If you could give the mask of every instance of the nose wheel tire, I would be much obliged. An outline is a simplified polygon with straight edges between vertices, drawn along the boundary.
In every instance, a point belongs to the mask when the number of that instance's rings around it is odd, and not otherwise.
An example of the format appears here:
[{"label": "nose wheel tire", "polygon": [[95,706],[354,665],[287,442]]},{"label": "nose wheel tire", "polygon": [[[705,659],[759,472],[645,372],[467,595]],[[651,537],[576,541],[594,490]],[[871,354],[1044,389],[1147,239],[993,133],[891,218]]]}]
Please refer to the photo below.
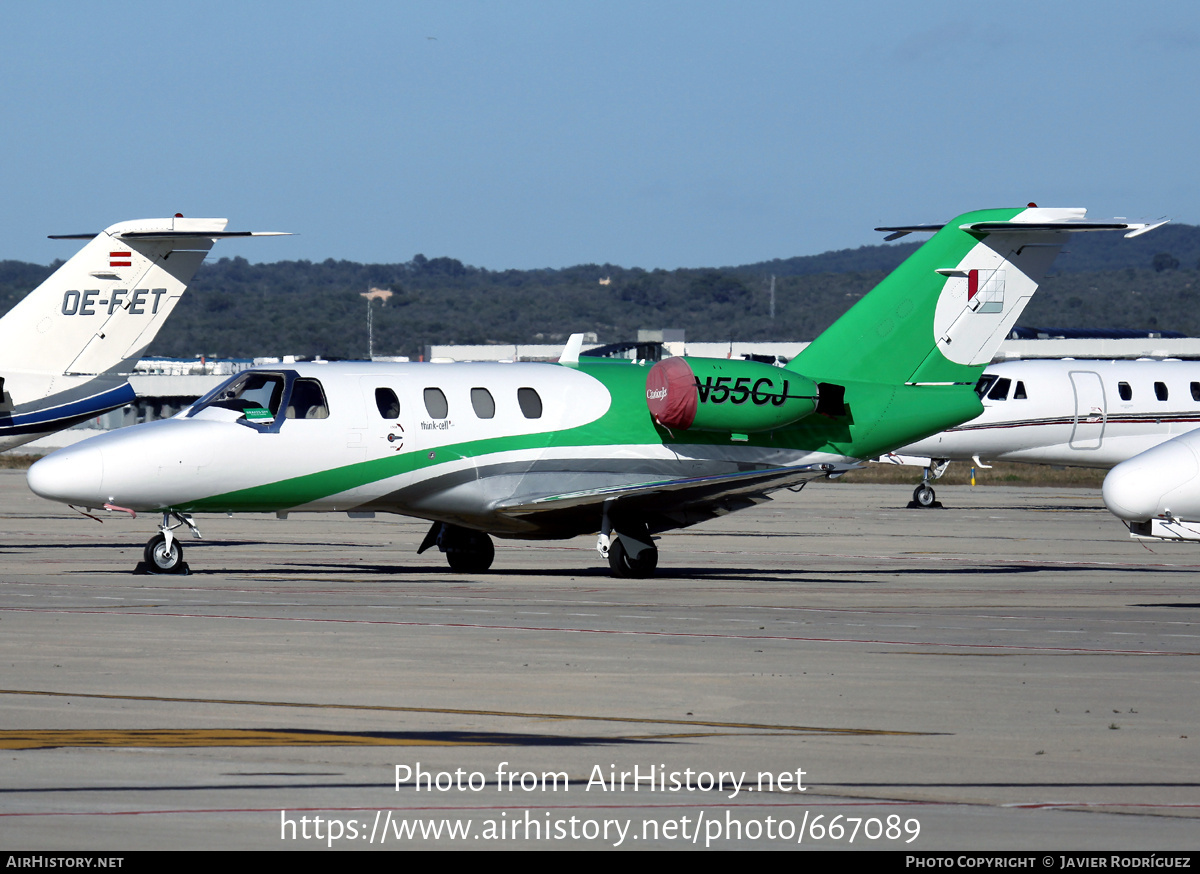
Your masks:
[{"label": "nose wheel tire", "polygon": [[913,494],[913,501],[922,507],[931,507],[935,503],[936,497],[934,489],[926,484],[918,485]]},{"label": "nose wheel tire", "polygon": [[165,536],[160,533],[149,540],[144,549],[144,556],[146,567],[153,573],[167,574],[180,572],[182,566],[182,548],[178,540],[173,538],[168,548]]}]

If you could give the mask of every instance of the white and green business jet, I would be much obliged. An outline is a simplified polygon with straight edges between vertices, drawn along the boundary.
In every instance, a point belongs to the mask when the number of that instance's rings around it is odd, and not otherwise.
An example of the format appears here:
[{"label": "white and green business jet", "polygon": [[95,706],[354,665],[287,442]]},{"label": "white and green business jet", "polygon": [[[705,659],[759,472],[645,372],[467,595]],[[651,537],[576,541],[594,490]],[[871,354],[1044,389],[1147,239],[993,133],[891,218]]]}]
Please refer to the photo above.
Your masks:
[{"label": "white and green business jet", "polygon": [[1032,207],[969,212],[947,224],[882,229],[894,234],[932,230],[933,237],[784,368],[747,361],[680,357],[655,364],[580,358],[575,338],[558,364],[456,364],[310,363],[243,371],[175,417],[91,438],[36,462],[27,476],[34,493],[79,507],[162,512],[161,529],[144,550],[148,570],[168,573],[185,567],[173,530],[185,524],[198,536],[191,514],[202,512],[388,512],[432,521],[421,551],[437,545],[457,572],[484,572],[494,559],[491,535],[509,538],[564,538],[599,531],[598,548],[618,577],[649,577],[657,565],[656,533],[691,525],[764,501],[771,491],[829,475],[977,416],[983,409],[973,387],[1071,231],[1122,230],[1130,237],[1154,226],[1121,221],[1089,222],[1081,210]]}]

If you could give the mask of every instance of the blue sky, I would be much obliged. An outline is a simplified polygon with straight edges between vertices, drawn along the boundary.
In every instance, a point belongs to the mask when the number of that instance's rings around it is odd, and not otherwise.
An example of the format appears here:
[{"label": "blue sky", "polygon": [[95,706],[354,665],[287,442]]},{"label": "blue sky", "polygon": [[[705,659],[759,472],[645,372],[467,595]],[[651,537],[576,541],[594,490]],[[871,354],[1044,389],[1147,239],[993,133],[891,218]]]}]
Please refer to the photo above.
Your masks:
[{"label": "blue sky", "polygon": [[1093,217],[1155,218],[1200,224],[1197,172],[1200,4],[1103,2],[903,3],[702,2],[543,0],[312,3],[259,1],[254,3],[9,3],[0,37],[1,147],[6,201],[0,257],[45,263],[72,254],[75,244],[46,241],[46,234],[92,231],[121,220],[171,214],[228,216],[234,229],[295,231],[298,237],[222,243],[217,253],[264,261],[298,258],[390,262],[445,255],[489,269],[555,267],[591,262],[647,267],[731,265],[878,242],[875,224],[942,221],[968,209],[1025,204],[1087,207]]}]

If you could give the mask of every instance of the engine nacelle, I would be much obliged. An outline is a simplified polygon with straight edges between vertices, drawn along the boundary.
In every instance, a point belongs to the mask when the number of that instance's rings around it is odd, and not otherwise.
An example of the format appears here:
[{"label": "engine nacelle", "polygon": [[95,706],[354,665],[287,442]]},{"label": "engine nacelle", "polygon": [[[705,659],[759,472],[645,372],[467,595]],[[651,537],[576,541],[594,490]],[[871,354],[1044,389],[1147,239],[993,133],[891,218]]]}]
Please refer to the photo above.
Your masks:
[{"label": "engine nacelle", "polygon": [[647,406],[656,423],[670,429],[749,433],[773,430],[789,425],[815,412],[818,401],[818,387],[812,380],[789,370],[753,361],[678,357],[671,357],[656,363],[647,375],[646,394]]}]

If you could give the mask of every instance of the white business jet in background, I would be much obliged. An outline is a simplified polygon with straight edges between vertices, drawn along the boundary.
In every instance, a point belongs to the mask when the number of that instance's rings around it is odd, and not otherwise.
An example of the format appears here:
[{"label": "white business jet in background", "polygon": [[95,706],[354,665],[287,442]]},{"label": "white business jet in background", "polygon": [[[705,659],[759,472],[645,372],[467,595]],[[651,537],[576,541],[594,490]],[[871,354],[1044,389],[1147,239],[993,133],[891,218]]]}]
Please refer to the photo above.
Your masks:
[{"label": "white business jet in background", "polygon": [[985,411],[977,418],[882,456],[879,461],[925,467],[925,479],[913,494],[914,503],[931,507],[936,499],[929,480],[939,478],[951,461],[1002,461],[1100,468],[1109,468],[1200,426],[1200,361],[1158,360],[1036,360],[1005,361],[988,367],[976,387]]}]

